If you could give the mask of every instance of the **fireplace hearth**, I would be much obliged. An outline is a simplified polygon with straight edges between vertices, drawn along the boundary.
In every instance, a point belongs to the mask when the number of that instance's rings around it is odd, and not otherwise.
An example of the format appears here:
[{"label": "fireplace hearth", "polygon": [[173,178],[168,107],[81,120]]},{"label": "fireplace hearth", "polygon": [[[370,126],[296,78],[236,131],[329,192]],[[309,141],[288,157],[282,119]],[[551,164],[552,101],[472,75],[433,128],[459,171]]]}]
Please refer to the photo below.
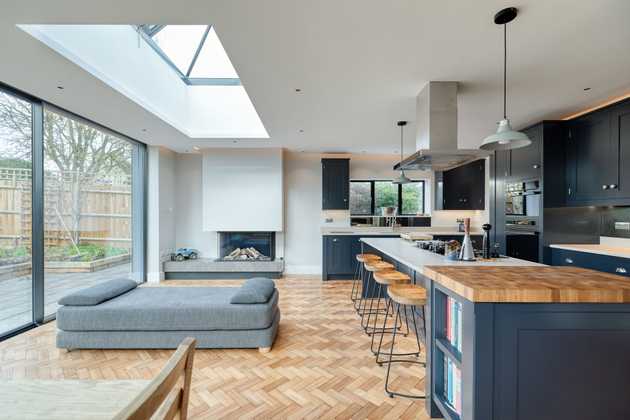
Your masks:
[{"label": "fireplace hearth", "polygon": [[219,261],[249,261],[253,262],[260,261],[273,261],[275,258],[275,232],[219,232]]}]

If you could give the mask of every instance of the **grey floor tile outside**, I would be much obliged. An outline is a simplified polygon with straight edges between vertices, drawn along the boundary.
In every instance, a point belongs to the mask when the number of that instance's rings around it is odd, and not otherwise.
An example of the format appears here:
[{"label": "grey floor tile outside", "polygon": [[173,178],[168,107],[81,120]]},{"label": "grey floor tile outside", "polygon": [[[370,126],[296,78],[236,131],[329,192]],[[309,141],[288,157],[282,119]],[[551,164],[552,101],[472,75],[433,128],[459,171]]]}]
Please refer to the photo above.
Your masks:
[{"label": "grey floor tile outside", "polygon": [[[30,275],[0,281],[0,334],[30,323],[32,318],[32,284]],[[91,273],[48,273],[45,278],[45,315],[55,313],[59,299],[70,292],[115,278],[127,277],[130,271],[130,264],[123,264]]]}]

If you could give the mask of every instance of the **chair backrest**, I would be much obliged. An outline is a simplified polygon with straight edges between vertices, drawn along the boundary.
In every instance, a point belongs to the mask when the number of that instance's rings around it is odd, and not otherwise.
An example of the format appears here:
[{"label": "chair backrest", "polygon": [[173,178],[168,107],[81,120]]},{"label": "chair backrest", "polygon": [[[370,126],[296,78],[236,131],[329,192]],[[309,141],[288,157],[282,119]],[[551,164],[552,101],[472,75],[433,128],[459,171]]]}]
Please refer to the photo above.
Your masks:
[{"label": "chair backrest", "polygon": [[[118,420],[128,419],[132,420],[157,419],[171,420],[178,412],[180,420],[186,420],[189,400],[192,373],[193,359],[196,342],[194,338],[189,337],[183,340],[162,370],[137,397],[114,418]],[[178,386],[182,377],[184,381]]]}]

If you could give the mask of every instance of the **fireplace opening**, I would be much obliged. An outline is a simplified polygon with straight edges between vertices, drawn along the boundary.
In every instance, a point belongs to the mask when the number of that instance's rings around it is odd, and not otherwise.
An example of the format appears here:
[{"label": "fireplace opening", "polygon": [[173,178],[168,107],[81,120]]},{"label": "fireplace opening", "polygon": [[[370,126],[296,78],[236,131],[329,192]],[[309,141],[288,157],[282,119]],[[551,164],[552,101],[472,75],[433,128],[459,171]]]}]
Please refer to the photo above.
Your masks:
[{"label": "fireplace opening", "polygon": [[275,232],[219,232],[219,261],[273,261],[275,258]]}]

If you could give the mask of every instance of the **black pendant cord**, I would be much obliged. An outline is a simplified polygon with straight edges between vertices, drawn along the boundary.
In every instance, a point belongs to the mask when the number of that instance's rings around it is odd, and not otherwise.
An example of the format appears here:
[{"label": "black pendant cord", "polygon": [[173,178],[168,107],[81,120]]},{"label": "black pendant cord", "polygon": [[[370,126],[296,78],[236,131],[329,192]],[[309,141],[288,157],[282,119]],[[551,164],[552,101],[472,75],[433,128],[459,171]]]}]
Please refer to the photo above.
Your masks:
[{"label": "black pendant cord", "polygon": [[506,70],[507,64],[507,24],[504,24],[504,72],[503,76],[504,88],[503,109],[504,113],[503,118],[507,120],[506,103],[506,99],[507,93],[506,95],[507,85],[507,68]]},{"label": "black pendant cord", "polygon": [[400,149],[401,161],[402,163],[403,157],[403,127],[401,124],[401,136],[400,134],[401,140],[401,145]]}]

